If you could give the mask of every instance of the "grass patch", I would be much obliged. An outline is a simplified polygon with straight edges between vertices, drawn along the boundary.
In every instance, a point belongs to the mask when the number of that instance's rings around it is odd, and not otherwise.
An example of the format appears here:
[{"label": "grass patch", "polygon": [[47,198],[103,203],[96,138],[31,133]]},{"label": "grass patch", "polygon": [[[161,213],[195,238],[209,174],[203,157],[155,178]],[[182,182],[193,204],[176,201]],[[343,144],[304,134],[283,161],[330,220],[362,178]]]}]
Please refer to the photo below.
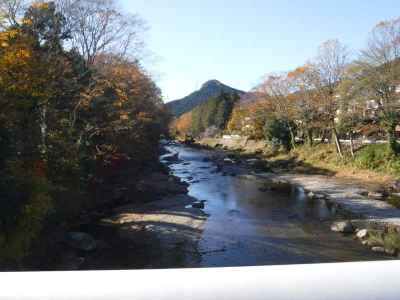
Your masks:
[{"label": "grass patch", "polygon": [[384,245],[385,249],[392,250],[396,250],[396,251],[400,250],[400,234],[395,230],[389,230],[389,232],[385,234],[384,239]]},{"label": "grass patch", "polygon": [[387,146],[383,144],[375,145],[366,145],[356,151],[354,159],[350,154],[350,151],[344,145],[344,157],[340,158],[336,152],[335,146],[331,144],[317,144],[312,147],[305,145],[301,145],[289,152],[279,152],[267,151],[265,158],[270,161],[273,168],[277,163],[278,167],[286,162],[290,162],[288,169],[301,173],[335,175],[342,178],[346,177],[353,178],[373,184],[384,185],[392,181],[397,177],[400,177],[400,157],[389,153]]},{"label": "grass patch", "polygon": [[383,246],[385,244],[383,232],[375,230],[372,230],[368,232],[368,237],[367,242],[368,240],[368,245],[371,247],[379,246]]},{"label": "grass patch", "polygon": [[400,197],[395,195],[391,195],[387,198],[387,202],[395,207],[400,209]]},{"label": "grass patch", "polygon": [[400,175],[400,156],[394,154],[389,151],[387,145],[381,144],[375,145],[370,145],[362,147],[359,151],[356,152],[356,156],[354,162],[356,166],[365,169],[381,172],[389,173],[394,174],[398,176]]}]

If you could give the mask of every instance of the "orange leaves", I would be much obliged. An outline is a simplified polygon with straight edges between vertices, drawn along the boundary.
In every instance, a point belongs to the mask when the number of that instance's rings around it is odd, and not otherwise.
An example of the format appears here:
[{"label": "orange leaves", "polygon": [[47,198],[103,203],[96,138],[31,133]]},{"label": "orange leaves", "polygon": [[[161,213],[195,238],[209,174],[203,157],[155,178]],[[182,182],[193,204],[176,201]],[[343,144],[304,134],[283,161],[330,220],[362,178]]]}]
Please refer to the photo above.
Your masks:
[{"label": "orange leaves", "polygon": [[121,112],[120,115],[120,120],[129,120],[129,114],[126,112]]},{"label": "orange leaves", "polygon": [[42,178],[46,178],[46,171],[47,167],[46,163],[42,160],[37,160],[39,161],[34,162],[33,167],[33,172],[35,176]]},{"label": "orange leaves", "polygon": [[295,78],[299,76],[304,74],[305,73],[309,70],[309,66],[305,65],[298,67],[295,70],[288,72],[287,77],[290,78]]},{"label": "orange leaves", "polygon": [[187,112],[175,120],[174,120],[170,126],[170,130],[175,132],[179,135],[183,137],[190,134],[191,133],[192,119],[193,117],[192,112]]},{"label": "orange leaves", "polygon": [[38,9],[48,9],[49,7],[49,3],[47,2],[36,1],[31,4],[32,9],[33,8]]},{"label": "orange leaves", "polygon": [[10,46],[10,44],[11,40],[16,38],[20,32],[18,29],[11,29],[9,30],[0,32],[0,46],[4,48],[6,48]]},{"label": "orange leaves", "polygon": [[248,114],[248,110],[243,108],[238,107],[233,110],[233,111],[230,119],[228,123],[227,128],[230,132],[241,131],[243,126],[243,121],[244,121],[247,114]]}]

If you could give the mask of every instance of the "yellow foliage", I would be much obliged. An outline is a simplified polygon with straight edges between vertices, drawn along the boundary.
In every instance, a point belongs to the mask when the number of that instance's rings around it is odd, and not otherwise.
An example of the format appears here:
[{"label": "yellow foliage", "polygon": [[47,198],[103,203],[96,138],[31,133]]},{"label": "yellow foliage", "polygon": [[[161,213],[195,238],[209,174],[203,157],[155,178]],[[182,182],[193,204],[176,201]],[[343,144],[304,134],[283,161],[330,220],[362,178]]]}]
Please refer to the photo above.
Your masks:
[{"label": "yellow foliage", "polygon": [[[46,178],[40,177],[33,177],[25,175],[24,176],[29,183],[31,192],[28,201],[23,207],[22,212],[17,217],[16,224],[10,232],[0,232],[0,258],[8,260],[19,261],[29,253],[30,246],[33,240],[37,238],[42,228],[42,223],[45,218],[53,207],[53,202],[49,190],[49,184]],[[20,172],[27,172],[25,171],[20,170]]]},{"label": "yellow foliage", "polygon": [[127,112],[124,112],[120,113],[120,119],[123,120],[128,120],[129,118],[129,116]]},{"label": "yellow foliage", "polygon": [[24,18],[22,22],[24,23],[22,24],[28,25],[32,25],[32,23],[33,23],[31,19]]},{"label": "yellow foliage", "polygon": [[171,127],[170,125],[170,130],[180,136],[183,137],[191,134],[192,116],[192,112],[187,112],[172,122]]},{"label": "yellow foliage", "polygon": [[32,7],[36,9],[47,9],[49,8],[49,4],[48,2],[36,1],[32,3],[31,6]]}]

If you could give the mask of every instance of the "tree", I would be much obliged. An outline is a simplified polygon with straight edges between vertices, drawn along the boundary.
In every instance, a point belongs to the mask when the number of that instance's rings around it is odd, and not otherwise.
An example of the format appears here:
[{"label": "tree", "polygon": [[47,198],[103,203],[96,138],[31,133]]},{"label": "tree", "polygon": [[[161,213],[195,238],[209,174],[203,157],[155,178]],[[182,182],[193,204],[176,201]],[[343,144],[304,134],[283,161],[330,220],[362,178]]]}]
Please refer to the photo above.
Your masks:
[{"label": "tree", "polygon": [[[111,18],[100,40],[101,47],[90,45],[86,57],[70,44],[73,35],[68,18],[54,2],[37,1],[28,6],[19,6],[22,1],[4,1],[0,2],[2,17],[4,29],[0,31],[0,217],[0,260],[8,258],[17,260],[26,255],[33,240],[38,238],[44,225],[54,222],[62,222],[76,216],[81,210],[93,208],[99,202],[92,189],[101,188],[95,183],[108,178],[111,171],[118,175],[122,167],[131,168],[137,171],[158,161],[159,139],[168,118],[161,100],[161,93],[149,74],[144,70],[137,59],[133,59],[111,46],[118,43],[117,39],[122,37],[121,44],[127,42],[127,36],[113,36],[108,44],[101,41],[111,33],[117,21]],[[97,8],[113,1],[69,1],[76,4],[91,3]],[[91,28],[89,24],[82,22],[81,34],[103,29]],[[108,11],[115,17],[123,14],[116,11]],[[70,201],[62,201],[67,195]]]},{"label": "tree", "polygon": [[279,119],[273,115],[272,117],[267,119],[264,128],[264,132],[265,138],[273,147],[278,146],[282,146],[288,151],[293,147],[292,144],[291,137],[293,128],[288,121],[283,119]]},{"label": "tree", "polygon": [[266,79],[258,86],[257,91],[263,94],[265,101],[269,107],[270,111],[273,112],[274,117],[285,122],[289,131],[290,135],[290,144],[292,148],[296,147],[294,122],[294,104],[295,104],[293,100],[290,96],[291,92],[291,88],[289,82],[287,72],[282,74],[276,74],[268,75]]},{"label": "tree", "polygon": [[350,140],[350,151],[353,158],[354,156],[354,147],[353,140],[356,133],[362,126],[363,122],[371,116],[366,115],[368,95],[363,82],[364,81],[364,77],[362,69],[359,65],[354,63],[349,65],[345,72],[344,76],[337,89],[338,91],[338,99],[339,107],[337,121],[340,131],[346,132]]},{"label": "tree", "polygon": [[310,74],[312,83],[316,93],[317,93],[319,105],[321,113],[321,119],[326,121],[326,125],[332,132],[337,151],[340,157],[343,157],[342,148],[337,132],[335,119],[336,119],[338,108],[337,93],[337,88],[342,80],[349,62],[350,54],[346,46],[345,46],[337,40],[328,40],[321,45],[319,49],[318,54],[314,60],[310,64],[312,71]]},{"label": "tree", "polygon": [[400,18],[381,22],[374,27],[370,34],[366,49],[361,52],[361,56],[357,63],[362,68],[363,74],[363,82],[369,93],[370,99],[376,99],[378,106],[380,122],[386,132],[389,144],[389,148],[391,152],[396,153],[399,151],[395,135],[395,129],[399,120],[399,98],[397,89],[400,83]]},{"label": "tree", "polygon": [[296,123],[306,134],[309,146],[313,146],[313,131],[319,124],[320,114],[315,89],[313,85],[313,78],[314,74],[311,66],[306,64],[306,65],[299,67],[287,74],[289,83],[290,93],[287,97],[290,98],[293,103],[293,113]]},{"label": "tree", "polygon": [[137,55],[142,43],[141,33],[144,29],[144,22],[136,15],[124,14],[118,9],[115,0],[57,0],[58,8],[66,18],[68,28],[72,37],[71,46],[79,50],[89,66],[95,62],[96,56],[102,53],[111,53],[122,58]]},{"label": "tree", "polygon": [[24,13],[25,8],[27,1],[23,0],[0,0],[0,28],[4,30],[5,29],[9,27],[18,25],[20,20],[22,17]]},{"label": "tree", "polygon": [[193,124],[192,115],[192,111],[183,114],[172,122],[170,126],[170,131],[171,131],[173,135],[180,137],[192,136],[192,122]]}]

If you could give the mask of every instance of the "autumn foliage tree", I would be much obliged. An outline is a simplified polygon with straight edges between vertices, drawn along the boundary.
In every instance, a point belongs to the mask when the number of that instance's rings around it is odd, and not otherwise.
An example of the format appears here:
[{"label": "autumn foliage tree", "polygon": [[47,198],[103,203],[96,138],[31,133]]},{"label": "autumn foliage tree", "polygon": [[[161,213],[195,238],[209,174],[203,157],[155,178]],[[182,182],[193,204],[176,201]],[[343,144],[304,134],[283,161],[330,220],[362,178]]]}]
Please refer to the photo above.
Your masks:
[{"label": "autumn foliage tree", "polygon": [[390,151],[395,154],[399,152],[399,148],[395,136],[395,129],[399,122],[399,113],[400,109],[399,100],[400,68],[400,18],[384,21],[376,25],[370,33],[366,48],[362,51],[359,59],[356,63],[361,68],[363,88],[368,92],[368,96],[372,99],[376,99],[376,104],[378,105],[380,125],[386,132]]},{"label": "autumn foliage tree", "polygon": [[[89,205],[90,189],[94,183],[104,181],[112,166],[129,167],[138,172],[158,159],[158,141],[167,120],[166,113],[162,104],[160,91],[137,59],[132,58],[132,44],[126,45],[124,52],[113,47],[121,36],[113,34],[113,42],[93,50],[74,47],[72,40],[84,32],[97,29],[79,27],[80,33],[77,28],[71,25],[71,16],[63,13],[59,2],[38,1],[24,7],[21,1],[2,0],[0,7],[3,29],[0,33],[0,163],[0,260],[19,260],[28,254],[32,243],[39,235],[46,222],[57,219],[60,223],[82,210],[91,208],[96,202]],[[104,22],[102,28],[109,36],[122,21],[115,18],[122,15],[110,1],[102,1],[101,17],[114,15],[110,22]],[[90,26],[90,20],[100,17],[98,10],[94,15],[78,15],[81,27]],[[86,8],[99,3],[89,0],[69,1]],[[132,39],[136,27],[132,26],[129,38]],[[98,42],[105,44],[106,34]],[[113,168],[113,174],[121,170]]]}]

